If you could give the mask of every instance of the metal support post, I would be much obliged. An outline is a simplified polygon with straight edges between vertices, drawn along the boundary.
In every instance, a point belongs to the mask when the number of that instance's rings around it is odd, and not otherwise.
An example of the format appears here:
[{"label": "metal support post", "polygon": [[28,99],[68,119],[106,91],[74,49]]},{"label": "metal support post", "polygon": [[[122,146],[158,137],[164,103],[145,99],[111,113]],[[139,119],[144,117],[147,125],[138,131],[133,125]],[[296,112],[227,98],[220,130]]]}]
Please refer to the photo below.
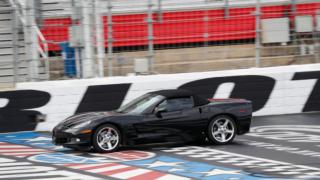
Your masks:
[{"label": "metal support post", "polygon": [[152,0],[148,0],[148,16],[147,20],[148,28],[148,52],[149,70],[151,72],[153,72],[154,58],[154,54],[153,37],[153,15],[152,6],[153,8]]},{"label": "metal support post", "polygon": [[76,66],[76,74],[77,78],[83,78],[82,60],[81,57],[82,59],[81,54],[82,50],[81,49],[83,48],[76,47],[75,50]]},{"label": "metal support post", "polygon": [[225,18],[229,18],[229,0],[224,0],[225,3],[224,8],[224,14]]},{"label": "metal support post", "polygon": [[35,19],[37,24],[41,25],[43,20],[42,11],[42,7],[43,9],[42,4],[42,0],[34,0],[35,14]]},{"label": "metal support post", "polygon": [[202,19],[203,21],[204,26],[203,29],[204,30],[203,35],[204,40],[203,45],[206,48],[201,48],[204,55],[205,56],[201,57],[205,59],[208,60],[208,56],[207,56],[209,49],[207,48],[209,45],[209,39],[210,35],[209,30],[209,19],[210,21],[209,12],[209,8],[210,10],[209,4],[210,2],[209,1],[205,1],[206,5],[204,11],[204,15]]},{"label": "metal support post", "polygon": [[296,29],[295,19],[296,17],[296,10],[297,12],[296,5],[296,0],[291,0],[291,13],[288,13],[288,17],[292,17],[294,19],[290,22],[292,23],[290,23],[293,28],[294,29],[289,30],[292,32],[290,32],[292,37],[292,40],[294,45],[298,45],[299,44],[297,34],[295,29]]},{"label": "metal support post", "polygon": [[261,52],[260,54],[261,49],[260,34],[261,36],[260,19],[261,13],[260,0],[256,0],[256,13],[255,11],[256,19],[256,30],[255,47],[256,45],[255,50],[256,48],[255,55],[255,65],[256,67],[260,67],[261,65]]},{"label": "metal support post", "polygon": [[[314,44],[315,48],[315,59],[317,63],[320,63],[320,29],[316,29],[319,28],[320,28],[320,24],[317,24],[317,28],[315,25],[314,32],[314,42],[315,46]],[[316,15],[316,16],[320,16],[320,10],[317,10]]]},{"label": "metal support post", "polygon": [[320,63],[320,36],[318,32],[316,32],[316,38],[315,36],[316,40],[314,41],[315,45],[315,59],[317,63]]},{"label": "metal support post", "polygon": [[85,78],[89,78],[94,76],[93,70],[94,72],[93,63],[93,48],[92,35],[89,7],[90,9],[90,5],[89,0],[83,0],[81,1],[82,11],[82,15],[81,24],[83,28],[84,44],[84,50],[82,54],[82,63],[83,77]]},{"label": "metal support post", "polygon": [[81,48],[77,47],[75,49],[75,56],[76,72],[76,77],[79,78],[83,78],[81,64]]},{"label": "metal support post", "polygon": [[158,17],[157,15],[158,19],[158,22],[162,22],[163,21],[162,12],[163,14],[162,7],[162,0],[158,0]]},{"label": "metal support post", "polygon": [[100,0],[95,0],[94,3],[94,8],[95,16],[94,14],[95,19],[96,39],[97,57],[98,71],[98,76],[100,77],[104,77],[104,68],[105,50],[104,32],[103,23],[103,17],[101,13],[101,9],[100,4],[101,6]]},{"label": "metal support post", "polygon": [[112,8],[111,0],[108,0],[108,11],[107,20],[108,38],[108,76],[113,76],[113,40],[112,19]]},{"label": "metal support post", "polygon": [[19,80],[19,45],[19,37],[18,39],[19,33],[19,28],[18,19],[17,10],[15,9],[13,9],[12,14],[12,31],[13,29],[12,36],[13,54],[13,65],[14,83],[16,84]]},{"label": "metal support post", "polygon": [[25,27],[26,31],[25,35],[26,49],[26,55],[28,63],[29,76],[29,80],[31,81],[35,81],[39,79],[39,72],[38,66],[39,62],[38,45],[38,37],[35,30],[36,25],[35,20],[35,16],[34,9],[33,4],[34,6],[34,0],[27,0],[26,3],[26,23]]},{"label": "metal support post", "polygon": [[291,11],[293,16],[295,17],[296,13],[296,0],[291,0]]},{"label": "metal support post", "polygon": [[[84,43],[83,44],[82,38],[78,38],[76,43],[75,50],[75,55],[76,73],[76,77],[79,78],[83,78],[82,72],[81,59],[81,55],[82,47]],[[76,0],[72,0],[71,2],[72,6],[72,12],[71,16],[72,22],[72,26],[78,25],[80,23],[81,17],[81,6],[79,2],[76,2]],[[69,35],[69,39],[72,38],[73,33],[70,37]],[[80,36],[83,36],[83,34],[81,31]],[[71,41],[70,44],[72,43]]]},{"label": "metal support post", "polygon": [[204,26],[204,31],[203,38],[205,39],[204,42],[204,46],[207,47],[208,47],[209,43],[208,45],[209,37],[209,25],[208,23],[209,19],[208,12],[206,9],[205,14],[204,18],[203,16]]}]

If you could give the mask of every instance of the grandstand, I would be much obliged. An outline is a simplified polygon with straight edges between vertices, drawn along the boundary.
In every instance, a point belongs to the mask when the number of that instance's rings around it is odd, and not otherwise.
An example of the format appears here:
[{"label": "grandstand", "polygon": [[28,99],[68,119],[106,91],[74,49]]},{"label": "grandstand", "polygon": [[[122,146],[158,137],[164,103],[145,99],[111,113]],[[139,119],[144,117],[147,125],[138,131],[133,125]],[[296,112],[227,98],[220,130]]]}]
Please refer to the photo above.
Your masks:
[{"label": "grandstand", "polygon": [[[170,0],[152,1],[152,7],[147,0],[111,0],[112,22],[112,62],[113,66],[112,70],[114,75],[123,75],[134,72],[134,59],[149,57],[150,53],[150,38],[155,51],[151,53],[154,60],[154,72],[159,73],[172,73],[206,71],[229,69],[285,65],[313,63],[319,62],[319,36],[320,2],[313,0],[224,0]],[[64,65],[60,53],[59,43],[69,41],[69,27],[76,23],[71,19],[75,15],[73,0],[46,0],[36,6],[36,10],[40,10],[35,18],[37,22],[39,44],[43,51],[36,52],[42,61],[45,53],[49,54],[51,79],[62,78]],[[257,27],[257,20],[274,19],[287,18],[289,22],[289,41],[284,43],[261,43],[257,46],[257,38],[262,41],[261,29]],[[109,39],[108,34],[108,0],[99,0],[99,10],[103,17],[104,39],[104,48],[108,48]],[[313,27],[312,31],[300,33],[296,31],[296,17],[312,17]],[[25,9],[28,5],[27,0],[12,0],[8,1],[1,1],[1,3],[10,5],[10,1],[16,4],[16,8]],[[150,35],[149,29],[148,13],[152,9],[152,23],[153,30]],[[94,7],[89,3],[86,8],[92,10],[89,14],[93,15]],[[107,58],[105,63],[105,73],[111,70],[107,68]],[[36,76],[33,80],[47,79]],[[256,64],[258,51],[259,55],[259,65]],[[19,33],[26,33],[26,28],[22,29]],[[259,14],[255,13],[258,9],[257,2],[259,2]],[[43,65],[41,69],[45,70],[47,66]],[[93,42],[92,49],[97,46]],[[94,23],[90,24],[94,28]],[[94,32],[91,36],[95,36]]]},{"label": "grandstand", "polygon": [[[13,1],[3,0],[0,3],[0,88],[9,88],[13,86],[12,83],[28,81],[33,80],[31,81],[47,80],[49,76],[49,66],[45,60],[46,56],[43,51],[38,55],[38,51],[36,56],[40,57],[32,60],[31,56],[33,56],[32,51],[34,50],[28,49],[25,45],[31,43],[30,40],[31,36],[27,33],[30,29],[24,27],[25,23],[25,19],[22,19],[21,16],[15,16],[14,12],[15,13],[21,13],[14,11],[16,5]],[[30,76],[30,71],[37,71],[37,76],[35,77]],[[35,27],[31,28],[36,28],[31,31],[40,31]],[[37,45],[36,50],[39,45]],[[40,58],[41,54],[43,56]]]},{"label": "grandstand", "polygon": [[[255,0],[250,0],[230,1],[229,17],[226,18],[223,9],[225,4],[220,1],[211,1],[199,0],[195,1],[185,0],[183,2],[175,0],[165,0],[162,5],[162,21],[157,21],[157,13],[154,13],[154,45],[200,42],[209,41],[242,40],[255,38],[255,16],[253,12],[255,11]],[[119,0],[114,2],[112,10],[114,14],[113,21],[114,25],[113,29],[115,41],[113,47],[134,46],[147,45],[147,22],[145,21],[147,14],[147,1],[141,1]],[[41,30],[48,41],[59,42],[68,40],[68,28],[71,24],[71,1],[61,0],[54,3],[47,2],[43,5],[44,9],[44,19]],[[262,2],[261,19],[294,16],[291,12],[291,1],[285,0],[276,1],[264,0]],[[296,5],[296,15],[315,15],[319,9],[320,3],[305,0]],[[51,44],[49,50],[57,50],[61,49],[57,45]],[[106,3],[102,3],[102,12],[106,15]],[[157,12],[157,4],[154,4],[154,11]],[[207,38],[203,35],[206,33],[210,35]],[[60,10],[58,7],[67,7]],[[205,28],[207,22],[208,29]]]}]

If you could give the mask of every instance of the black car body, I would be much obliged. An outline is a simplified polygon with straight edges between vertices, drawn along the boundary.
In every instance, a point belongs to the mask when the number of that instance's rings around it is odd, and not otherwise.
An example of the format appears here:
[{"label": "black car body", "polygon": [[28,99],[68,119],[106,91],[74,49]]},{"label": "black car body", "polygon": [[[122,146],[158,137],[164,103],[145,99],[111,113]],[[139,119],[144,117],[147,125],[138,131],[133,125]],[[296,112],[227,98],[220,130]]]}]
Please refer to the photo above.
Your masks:
[{"label": "black car body", "polygon": [[[119,144],[120,146],[129,145],[167,142],[174,141],[184,141],[188,142],[207,138],[212,139],[212,136],[216,133],[218,141],[213,137],[213,142],[223,144],[232,141],[235,135],[245,134],[249,131],[252,117],[252,106],[250,101],[242,99],[214,99],[208,100],[200,97],[187,90],[162,90],[148,93],[136,99],[117,110],[108,112],[91,112],[75,115],[68,118],[56,126],[53,130],[53,142],[58,145],[62,145],[71,148],[91,148],[94,144],[96,131],[103,125],[110,125],[116,129],[121,137]],[[231,132],[231,128],[234,132],[230,140],[226,142],[219,141],[219,132],[227,131]],[[223,135],[221,132],[220,139],[226,139],[228,134]],[[222,119],[230,119],[229,124],[225,121],[216,122]],[[223,123],[227,124],[223,129]],[[99,150],[103,153],[108,151]],[[103,132],[105,137],[107,132]]]}]

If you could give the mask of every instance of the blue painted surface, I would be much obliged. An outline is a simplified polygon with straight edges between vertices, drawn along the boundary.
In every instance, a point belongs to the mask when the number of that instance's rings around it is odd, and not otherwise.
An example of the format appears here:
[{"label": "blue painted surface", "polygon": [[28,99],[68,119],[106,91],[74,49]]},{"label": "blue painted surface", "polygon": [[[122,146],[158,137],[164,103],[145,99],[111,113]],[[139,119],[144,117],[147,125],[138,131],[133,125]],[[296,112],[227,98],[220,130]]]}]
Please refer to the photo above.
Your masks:
[{"label": "blue painted surface", "polygon": [[[253,180],[270,179],[274,180],[274,178],[258,174],[251,174],[247,172],[237,169],[228,168],[200,162],[196,162],[172,157],[168,156],[157,156],[149,159],[133,161],[121,162],[120,163],[154,170],[177,175],[188,177],[195,179],[212,180]],[[10,133],[0,134],[0,142],[6,142],[23,145],[52,150],[55,153],[47,153],[34,156],[28,159],[35,161],[56,164],[82,163],[85,164],[100,163],[104,161],[103,158],[98,158],[88,157],[67,153],[62,153],[69,149],[62,148],[57,148],[51,141],[51,136],[45,134],[34,132],[18,132],[16,133]],[[162,166],[153,166],[151,165],[158,162],[166,164]],[[213,172],[218,172],[215,174],[210,174],[207,172]],[[171,162],[174,165],[170,165]]]},{"label": "blue painted surface", "polygon": [[8,142],[16,144],[31,146],[46,149],[57,151],[64,151],[69,149],[60,147],[54,145],[51,140],[51,136],[47,134],[40,133],[34,132],[17,132],[15,133],[6,133],[0,134],[0,141],[4,142]]},{"label": "blue painted surface", "polygon": [[45,153],[47,154],[43,154],[37,155],[32,157],[31,160],[38,162],[48,163],[53,164],[74,164],[72,163],[79,164],[95,164],[104,162],[93,158],[84,157],[77,155],[68,154],[62,153]]},{"label": "blue painted surface", "polygon": [[[250,174],[246,172],[236,169],[227,168],[204,163],[191,161],[175,158],[168,156],[160,156],[153,158],[144,160],[125,162],[123,164],[133,165],[154,170],[162,171],[168,173],[179,175],[196,179],[211,180],[257,180],[266,179],[270,180],[271,179],[275,179],[269,177],[257,174]],[[157,162],[172,163],[179,163],[178,165],[168,166],[164,165],[164,166],[151,167],[149,165]],[[211,171],[216,171],[222,173],[220,174],[210,175],[206,173]]]}]

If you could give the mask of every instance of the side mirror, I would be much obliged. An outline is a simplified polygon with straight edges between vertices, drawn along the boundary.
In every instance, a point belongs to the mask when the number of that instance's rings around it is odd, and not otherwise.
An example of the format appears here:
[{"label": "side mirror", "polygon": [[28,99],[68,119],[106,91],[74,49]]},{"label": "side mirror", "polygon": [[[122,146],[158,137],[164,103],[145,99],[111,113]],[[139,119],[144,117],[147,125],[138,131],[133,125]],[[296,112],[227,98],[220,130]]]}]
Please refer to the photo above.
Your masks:
[{"label": "side mirror", "polygon": [[156,108],[155,111],[155,115],[160,118],[163,116],[161,114],[168,111],[167,110],[165,107],[161,107],[163,108]]}]

